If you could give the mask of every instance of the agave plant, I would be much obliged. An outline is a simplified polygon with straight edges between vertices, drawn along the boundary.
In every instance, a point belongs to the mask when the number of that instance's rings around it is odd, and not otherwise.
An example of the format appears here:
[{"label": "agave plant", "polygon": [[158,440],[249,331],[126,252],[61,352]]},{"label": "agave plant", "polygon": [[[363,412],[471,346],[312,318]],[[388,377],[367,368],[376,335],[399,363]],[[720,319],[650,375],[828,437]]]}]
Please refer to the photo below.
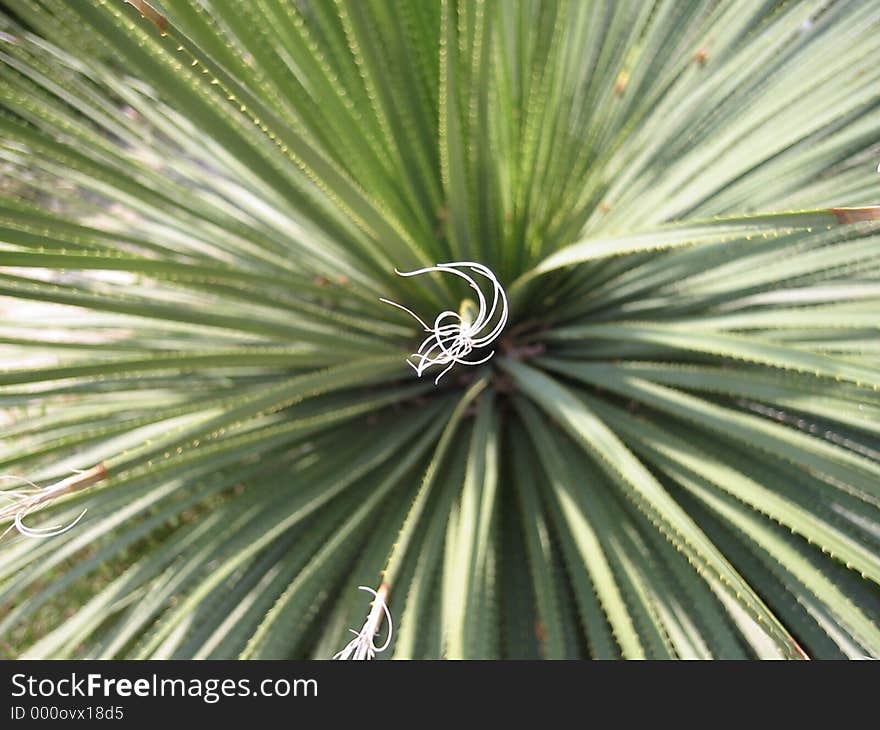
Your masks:
[{"label": "agave plant", "polygon": [[372,656],[395,633],[384,657],[517,658],[879,657],[880,644],[880,209],[871,206],[880,189],[880,5],[862,1],[343,0],[12,0],[0,12],[0,405],[3,409],[0,498],[0,651],[24,657],[331,657],[370,619],[343,655]]}]

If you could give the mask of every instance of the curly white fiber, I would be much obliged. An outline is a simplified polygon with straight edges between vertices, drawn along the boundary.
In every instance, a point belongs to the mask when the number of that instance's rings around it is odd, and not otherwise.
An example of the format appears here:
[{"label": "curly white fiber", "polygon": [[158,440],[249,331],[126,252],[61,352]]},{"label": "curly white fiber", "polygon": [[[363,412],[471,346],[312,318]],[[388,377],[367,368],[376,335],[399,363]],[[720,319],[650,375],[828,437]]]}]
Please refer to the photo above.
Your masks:
[{"label": "curly white fiber", "polygon": [[[351,633],[355,633],[355,638],[351,641],[339,652],[332,657],[336,660],[372,660],[376,654],[384,651],[390,644],[392,636],[392,618],[385,599],[387,588],[383,583],[378,592],[366,586],[359,586],[359,589],[373,594],[374,598],[371,610],[365,623],[360,632],[350,629]],[[387,636],[384,643],[378,648],[375,643],[375,637],[378,632],[383,614],[388,624]]]},{"label": "curly white fiber", "polygon": [[24,524],[24,518],[39,507],[59,496],[68,493],[75,482],[81,480],[79,475],[59,482],[47,488],[41,488],[29,480],[19,477],[0,475],[0,479],[13,479],[25,482],[29,487],[13,490],[0,490],[0,499],[7,501],[9,505],[0,507],[0,520],[12,518],[12,522],[0,535],[0,539],[14,529],[22,535],[32,538],[45,538],[59,535],[73,528],[86,515],[87,509],[83,510],[75,519],[66,526],[58,525],[31,527]]},{"label": "curly white fiber", "polygon": [[[432,327],[407,307],[383,298],[379,300],[403,310],[409,314],[421,324],[425,331],[431,333],[412,356],[416,362],[407,361],[419,377],[430,367],[436,365],[446,366],[435,379],[435,385],[456,364],[479,365],[488,361],[494,354],[494,350],[480,360],[466,360],[467,356],[474,350],[487,346],[501,334],[508,320],[508,303],[506,295],[495,274],[484,265],[473,262],[452,262],[406,272],[396,271],[399,276],[409,277],[431,272],[450,273],[464,279],[477,294],[478,311],[473,320],[466,319],[463,314],[449,310],[437,314]],[[461,269],[468,269],[488,279],[493,288],[491,306],[473,276]],[[497,316],[497,321],[488,332],[484,332]]]}]

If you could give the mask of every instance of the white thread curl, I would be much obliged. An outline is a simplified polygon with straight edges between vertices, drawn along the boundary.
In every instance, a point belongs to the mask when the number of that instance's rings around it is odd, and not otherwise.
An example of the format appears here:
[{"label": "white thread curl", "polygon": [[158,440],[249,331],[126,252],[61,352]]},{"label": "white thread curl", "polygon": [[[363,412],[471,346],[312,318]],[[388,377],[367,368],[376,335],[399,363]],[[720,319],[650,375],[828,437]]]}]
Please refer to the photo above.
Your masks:
[{"label": "white thread curl", "polygon": [[[374,597],[371,610],[363,627],[360,632],[350,629],[348,630],[356,636],[342,650],[333,656],[333,660],[373,660],[376,654],[385,651],[390,644],[393,631],[391,615],[383,595],[367,586],[359,586],[359,589],[371,593]],[[384,643],[379,647],[375,645],[375,640],[383,614],[388,624],[387,636]]]},{"label": "white thread curl", "polygon": [[[508,302],[505,292],[493,272],[482,264],[466,261],[445,263],[408,272],[395,271],[399,276],[409,277],[431,272],[451,273],[465,280],[477,295],[478,311],[473,321],[467,321],[460,313],[449,310],[444,311],[437,315],[432,328],[412,310],[388,299],[380,298],[382,302],[398,308],[408,313],[421,324],[425,331],[431,333],[411,356],[417,362],[407,361],[419,377],[429,368],[435,365],[446,366],[435,379],[435,385],[455,364],[479,365],[488,361],[494,354],[494,350],[480,360],[466,360],[467,356],[474,350],[487,346],[499,336],[506,325],[508,317]],[[493,288],[490,305],[474,277],[461,269],[467,269],[488,279]],[[490,329],[488,328],[497,315],[497,322]]]},{"label": "white thread curl", "polygon": [[[72,479],[63,480],[49,487],[42,488],[23,477],[0,475],[0,479],[21,481],[30,486],[24,489],[8,490],[0,490],[0,499],[4,499],[11,504],[0,508],[0,520],[12,517],[12,522],[0,534],[0,540],[14,529],[24,536],[31,538],[44,538],[53,537],[64,533],[71,529],[85,516],[87,509],[83,510],[74,520],[65,526],[57,525],[30,527],[24,524],[24,519],[40,506],[69,491],[72,485]],[[81,472],[87,475],[91,472]]]}]

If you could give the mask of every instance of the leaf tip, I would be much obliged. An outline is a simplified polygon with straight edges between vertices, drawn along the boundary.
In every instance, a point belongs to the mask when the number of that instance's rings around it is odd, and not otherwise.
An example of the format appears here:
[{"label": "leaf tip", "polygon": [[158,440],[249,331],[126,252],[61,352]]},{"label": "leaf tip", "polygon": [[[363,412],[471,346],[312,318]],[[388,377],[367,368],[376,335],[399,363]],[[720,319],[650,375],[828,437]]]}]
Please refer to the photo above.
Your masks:
[{"label": "leaf tip", "polygon": [[145,18],[155,24],[162,33],[165,33],[169,25],[168,19],[145,0],[125,0],[130,4],[134,6],[141,14]]},{"label": "leaf tip", "polygon": [[875,206],[853,207],[832,208],[830,211],[835,217],[839,224],[845,224],[869,221],[880,220],[880,205]]}]

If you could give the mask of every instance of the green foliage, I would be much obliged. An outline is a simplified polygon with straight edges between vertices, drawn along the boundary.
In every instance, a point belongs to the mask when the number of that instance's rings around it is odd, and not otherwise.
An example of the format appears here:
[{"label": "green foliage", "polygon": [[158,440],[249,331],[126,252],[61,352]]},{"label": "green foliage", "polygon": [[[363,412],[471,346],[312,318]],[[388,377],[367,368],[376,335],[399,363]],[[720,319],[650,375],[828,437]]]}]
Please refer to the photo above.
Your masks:
[{"label": "green foliage", "polygon": [[[12,0],[0,14],[0,472],[46,485],[100,465],[100,479],[65,494],[30,517],[32,525],[66,524],[88,508],[73,530],[41,541],[9,533],[0,546],[0,652],[30,657],[329,657],[361,626],[370,600],[356,586],[388,583],[395,626],[394,657],[880,658],[880,233],[877,166],[880,137],[880,15],[875,1],[302,0]],[[511,297],[511,321],[488,364],[418,380],[403,361],[422,338],[406,314],[378,301],[385,296],[429,318],[458,309],[467,290],[444,276],[397,277],[394,270],[473,260],[493,269]]]}]

